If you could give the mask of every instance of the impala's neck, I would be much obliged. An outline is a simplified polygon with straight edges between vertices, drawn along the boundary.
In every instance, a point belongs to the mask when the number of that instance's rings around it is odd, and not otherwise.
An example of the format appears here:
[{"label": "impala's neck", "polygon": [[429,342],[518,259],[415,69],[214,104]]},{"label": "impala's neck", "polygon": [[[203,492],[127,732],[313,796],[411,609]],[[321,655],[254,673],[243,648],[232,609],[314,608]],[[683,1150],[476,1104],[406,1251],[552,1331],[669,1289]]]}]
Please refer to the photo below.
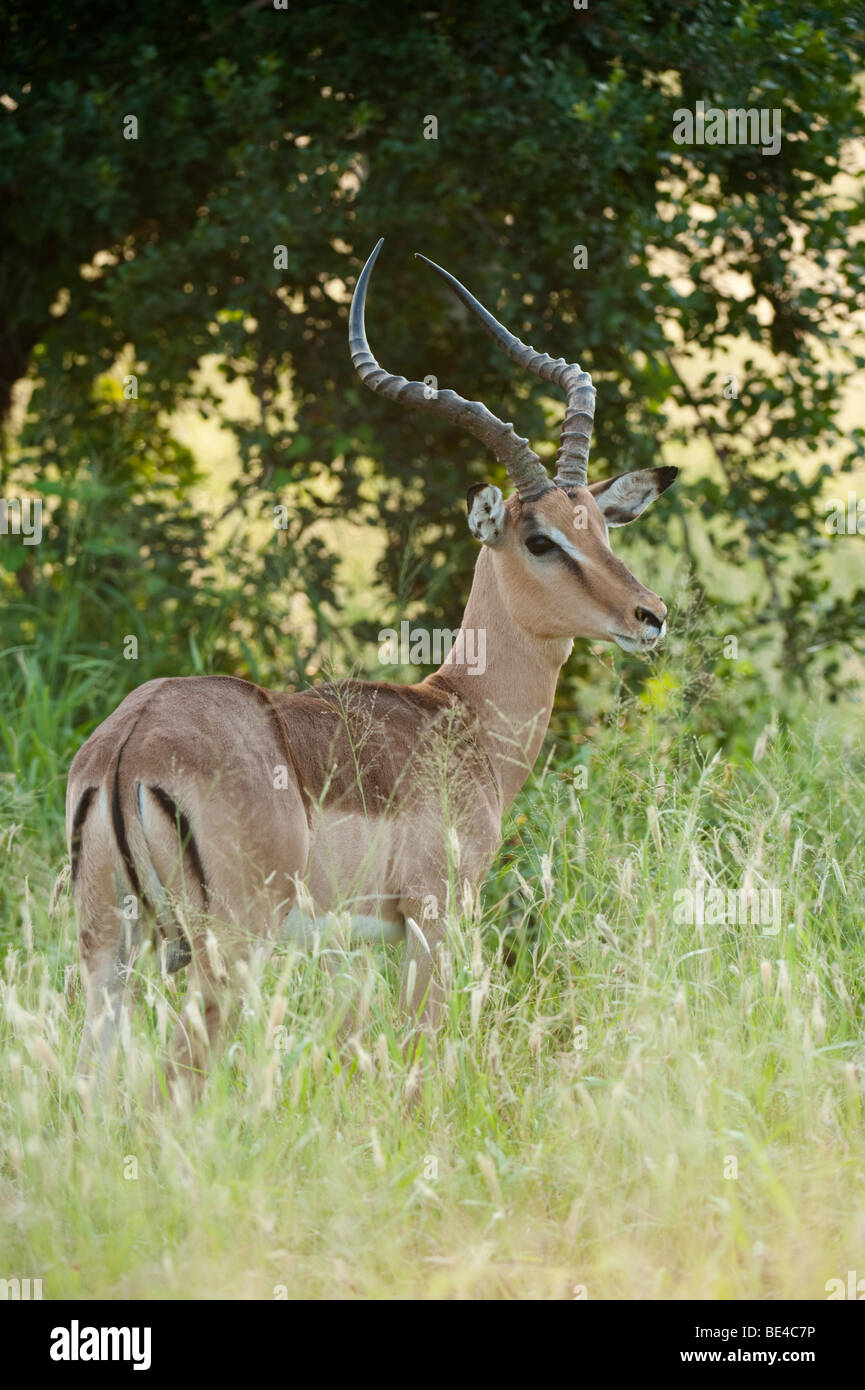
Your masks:
[{"label": "impala's neck", "polygon": [[515,624],[500,592],[492,556],[485,546],[478,557],[472,587],[458,638],[449,658],[429,680],[443,679],[477,715],[481,740],[500,782],[505,809],[513,801],[535,763],[549,723],[559,673],[574,644],[568,639],[539,639]]}]

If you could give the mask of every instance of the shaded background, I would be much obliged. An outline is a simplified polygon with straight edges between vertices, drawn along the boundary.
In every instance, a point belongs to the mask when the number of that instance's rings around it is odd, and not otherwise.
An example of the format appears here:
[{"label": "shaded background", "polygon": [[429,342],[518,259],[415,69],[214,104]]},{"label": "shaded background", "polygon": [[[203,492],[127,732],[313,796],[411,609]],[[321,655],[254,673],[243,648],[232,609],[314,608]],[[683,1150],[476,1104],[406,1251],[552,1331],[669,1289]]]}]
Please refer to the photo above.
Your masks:
[{"label": "shaded background", "polygon": [[[7,4],[2,62],[0,403],[6,418],[0,496],[45,498],[45,538],[37,548],[0,536],[0,619],[7,708],[28,700],[35,663],[51,700],[66,694],[80,735],[104,717],[107,701],[154,674],[228,670],[280,685],[300,685],[333,668],[378,676],[376,633],[399,622],[456,627],[476,554],[465,526],[463,496],[470,482],[504,477],[472,437],[372,397],[353,375],[347,351],[347,307],[358,270],[380,234],[387,238],[369,294],[368,326],[374,351],[388,369],[454,387],[515,422],[551,458],[563,406],[510,365],[411,252],[418,249],[447,266],[523,339],[590,369],[599,391],[592,477],[667,461],[683,468],[677,487],[616,545],[641,578],[673,603],[677,638],[694,646],[684,701],[704,742],[729,742],[747,712],[777,706],[802,681],[818,699],[861,681],[865,608],[861,536],[827,536],[825,497],[863,484],[862,339],[862,5],[695,4],[610,3],[580,11],[565,2],[442,4],[428,10],[372,4],[246,4],[217,0],[147,12],[106,4]],[[674,110],[700,100],[719,106],[780,108],[783,145],[773,158],[756,146],[675,145]],[[560,692],[560,711],[590,718],[593,699],[621,679],[639,689],[650,667],[581,649]],[[123,658],[128,635],[138,638],[138,660]],[[275,506],[286,506],[286,529],[274,528]]]}]

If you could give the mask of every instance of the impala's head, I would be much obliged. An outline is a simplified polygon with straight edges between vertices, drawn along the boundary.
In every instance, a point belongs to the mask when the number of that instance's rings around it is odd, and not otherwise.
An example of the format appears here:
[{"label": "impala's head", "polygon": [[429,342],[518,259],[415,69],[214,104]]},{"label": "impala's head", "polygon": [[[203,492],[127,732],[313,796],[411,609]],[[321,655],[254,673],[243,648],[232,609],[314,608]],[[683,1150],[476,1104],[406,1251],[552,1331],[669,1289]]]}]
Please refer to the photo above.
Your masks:
[{"label": "impala's head", "polygon": [[628,473],[588,485],[587,468],[596,394],[589,375],[576,366],[537,352],[510,333],[448,272],[428,261],[511,358],[535,374],[564,390],[567,402],[555,477],[551,481],[538,455],[512,429],[478,402],[467,401],[451,390],[432,391],[428,386],[383,371],[372,355],[365,333],[364,310],[368,279],[381,245],[379,241],[358,279],[352,302],[349,333],[352,359],[363,381],[373,390],[399,402],[432,412],[463,426],[493,450],[516,487],[508,500],[494,484],[476,485],[468,490],[469,529],[487,550],[510,615],[523,629],[541,638],[581,637],[615,641],[626,651],[649,651],[665,633],[666,606],[657,595],[643,587],[611,550],[608,530],[635,520],[673,481],[678,469],[661,467]]}]

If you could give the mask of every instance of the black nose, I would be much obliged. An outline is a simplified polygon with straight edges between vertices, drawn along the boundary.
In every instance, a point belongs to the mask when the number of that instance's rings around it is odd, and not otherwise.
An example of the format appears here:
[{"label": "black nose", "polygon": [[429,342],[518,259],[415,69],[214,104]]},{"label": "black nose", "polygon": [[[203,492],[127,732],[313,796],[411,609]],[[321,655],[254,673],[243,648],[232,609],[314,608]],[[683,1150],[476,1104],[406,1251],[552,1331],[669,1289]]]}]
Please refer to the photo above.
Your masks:
[{"label": "black nose", "polygon": [[635,611],[635,615],[638,621],[654,627],[659,631],[663,623],[663,619],[653,612],[642,606],[638,606]]}]

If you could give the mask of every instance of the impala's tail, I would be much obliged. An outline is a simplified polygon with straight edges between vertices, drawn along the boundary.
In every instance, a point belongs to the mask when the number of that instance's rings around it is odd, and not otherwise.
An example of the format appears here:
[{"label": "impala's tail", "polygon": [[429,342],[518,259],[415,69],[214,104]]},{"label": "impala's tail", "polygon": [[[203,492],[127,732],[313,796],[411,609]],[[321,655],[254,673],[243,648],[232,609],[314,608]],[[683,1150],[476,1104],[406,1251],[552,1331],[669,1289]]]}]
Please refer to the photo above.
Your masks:
[{"label": "impala's tail", "polygon": [[160,956],[163,969],[172,974],[191,961],[188,925],[189,912],[207,913],[210,907],[208,886],[200,848],[179,793],[160,784],[123,775],[124,742],[102,786],[85,786],[72,812],[69,843],[73,892],[83,932],[116,938],[119,968],[128,965],[132,950],[149,937]]},{"label": "impala's tail", "polygon": [[137,954],[148,939],[153,943],[162,971],[171,975],[191,963],[190,919],[209,910],[208,888],[199,845],[179,797],[157,783],[123,777],[123,744],[101,786],[85,786],[72,810],[69,834],[72,891],[78,921],[82,977],[87,1001],[85,1028],[79,1056],[79,1070],[84,1072],[93,1053],[106,1058],[122,1018],[124,998]]}]

